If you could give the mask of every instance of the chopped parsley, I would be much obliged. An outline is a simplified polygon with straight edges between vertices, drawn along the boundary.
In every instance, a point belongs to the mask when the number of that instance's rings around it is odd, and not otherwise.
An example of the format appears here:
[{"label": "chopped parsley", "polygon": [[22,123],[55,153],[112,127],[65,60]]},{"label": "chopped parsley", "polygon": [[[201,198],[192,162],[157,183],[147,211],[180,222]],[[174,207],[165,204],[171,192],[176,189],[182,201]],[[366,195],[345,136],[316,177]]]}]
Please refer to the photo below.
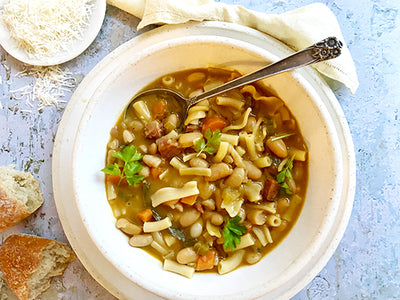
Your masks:
[{"label": "chopped parsley", "polygon": [[208,128],[204,134],[205,139],[203,138],[197,141],[196,142],[193,147],[196,152],[198,152],[198,155],[203,152],[205,152],[211,155],[215,153],[217,150],[220,143],[221,133],[219,129],[218,129],[213,132]]},{"label": "chopped parsley", "polygon": [[280,185],[281,188],[287,195],[291,195],[292,193],[290,190],[290,188],[286,182],[286,178],[288,178],[292,179],[292,175],[291,173],[293,166],[294,154],[285,164],[282,170],[278,173],[276,177],[277,181]]},{"label": "chopped parsley", "polygon": [[132,186],[136,183],[140,183],[144,178],[144,176],[138,174],[142,169],[143,167],[139,161],[142,159],[142,155],[137,150],[135,146],[129,145],[121,150],[112,154],[112,156],[119,159],[124,162],[124,166],[123,166],[122,171],[118,163],[108,164],[105,168],[100,170],[107,174],[113,175],[120,176],[119,184],[125,178],[129,185]]},{"label": "chopped parsley", "polygon": [[231,251],[233,251],[241,241],[241,236],[247,232],[247,230],[245,226],[238,223],[241,221],[241,217],[237,216],[234,217],[226,220],[223,231],[223,237],[224,241],[223,246],[224,250],[225,250],[229,247]]}]

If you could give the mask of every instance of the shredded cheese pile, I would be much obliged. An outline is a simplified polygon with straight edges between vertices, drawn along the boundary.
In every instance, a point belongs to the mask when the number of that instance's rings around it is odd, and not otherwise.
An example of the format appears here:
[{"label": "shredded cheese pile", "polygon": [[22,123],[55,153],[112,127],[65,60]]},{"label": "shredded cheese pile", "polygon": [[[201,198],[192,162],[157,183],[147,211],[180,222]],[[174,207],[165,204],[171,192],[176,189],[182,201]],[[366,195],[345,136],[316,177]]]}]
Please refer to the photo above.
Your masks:
[{"label": "shredded cheese pile", "polygon": [[89,17],[92,11],[93,4],[89,3],[93,0],[9,0],[4,6],[1,17],[10,32],[10,36],[17,42],[19,47],[25,51],[32,58],[49,57],[58,52],[68,50],[67,47],[70,42],[77,39],[81,39],[85,28],[88,25]]},{"label": "shredded cheese pile", "polygon": [[28,68],[16,74],[15,77],[32,76],[35,80],[34,84],[25,86],[15,90],[9,91],[13,98],[17,100],[26,99],[26,103],[33,108],[35,99],[39,101],[37,109],[39,110],[46,106],[54,105],[58,108],[60,103],[67,102],[61,98],[63,98],[67,92],[71,92],[76,85],[75,79],[72,77],[72,73],[62,70],[59,66],[43,67],[36,66]]}]

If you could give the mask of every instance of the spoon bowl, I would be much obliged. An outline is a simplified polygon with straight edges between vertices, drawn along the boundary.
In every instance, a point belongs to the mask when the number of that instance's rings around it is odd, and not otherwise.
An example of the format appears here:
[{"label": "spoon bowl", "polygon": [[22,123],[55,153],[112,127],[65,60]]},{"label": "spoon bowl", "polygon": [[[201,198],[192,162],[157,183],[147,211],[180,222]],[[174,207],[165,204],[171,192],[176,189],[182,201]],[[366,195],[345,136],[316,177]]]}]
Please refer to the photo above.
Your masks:
[{"label": "spoon bowl", "polygon": [[[189,108],[205,99],[209,98],[233,89],[253,82],[271,76],[287,71],[319,62],[335,58],[341,54],[342,42],[335,37],[329,37],[291,55],[267,66],[248,74],[235,79],[210,90],[190,98],[186,98],[179,93],[173,90],[165,88],[155,88],[144,91],[134,96],[126,108],[124,114],[124,118],[126,118],[129,110],[133,105],[144,97],[149,96],[155,96],[161,99],[171,99],[176,102],[179,110],[177,113],[181,118],[181,120],[186,120]],[[183,128],[182,124],[180,124],[179,128]]]}]

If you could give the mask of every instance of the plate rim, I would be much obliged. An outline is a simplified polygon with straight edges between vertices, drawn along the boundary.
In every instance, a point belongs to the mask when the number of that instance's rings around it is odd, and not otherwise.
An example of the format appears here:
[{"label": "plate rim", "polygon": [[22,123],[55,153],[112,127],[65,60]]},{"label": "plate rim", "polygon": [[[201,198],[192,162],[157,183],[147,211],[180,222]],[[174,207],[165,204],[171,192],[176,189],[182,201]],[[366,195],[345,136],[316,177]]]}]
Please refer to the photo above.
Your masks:
[{"label": "plate rim", "polygon": [[[98,74],[108,68],[107,63],[115,57],[133,47],[144,47],[159,40],[166,40],[178,35],[197,30],[197,34],[203,34],[211,31],[215,34],[228,34],[250,37],[256,42],[263,44],[267,41],[275,46],[278,45],[279,51],[287,54],[292,53],[289,49],[275,40],[258,31],[238,25],[220,22],[210,21],[200,23],[192,22],[188,24],[172,25],[166,25],[142,34],[122,45],[105,57],[84,79],[71,98],[59,126],[54,146],[53,157],[53,180],[54,196],[58,213],[67,237],[73,248],[77,248],[76,231],[72,234],[70,223],[59,193],[59,188],[60,179],[57,174],[57,168],[62,164],[62,160],[67,158],[61,154],[63,147],[67,141],[62,139],[65,134],[69,135],[67,139],[69,143],[74,143],[73,128],[66,126],[70,118],[77,118],[79,123],[82,116],[74,116],[78,107],[86,107],[88,103],[82,101],[88,94],[88,86]],[[279,297],[287,298],[293,296],[311,281],[324,266],[335,250],[346,228],[351,212],[355,189],[355,156],[349,128],[339,103],[333,93],[324,81],[314,70],[308,68],[300,71],[307,81],[319,83],[312,88],[318,89],[325,94],[333,111],[337,117],[336,124],[343,133],[344,141],[344,146],[348,151],[347,159],[349,163],[347,172],[350,180],[347,189],[344,189],[347,205],[342,211],[341,221],[328,248],[314,266],[308,276],[294,285]],[[121,298],[126,297],[106,280],[90,263],[90,259],[78,250],[78,255],[85,266],[95,279],[114,295]],[[142,289],[138,287],[136,296],[142,293],[148,299],[157,296],[150,294],[144,294]],[[84,236],[84,231],[78,233]],[[84,109],[79,108],[82,113]]]}]

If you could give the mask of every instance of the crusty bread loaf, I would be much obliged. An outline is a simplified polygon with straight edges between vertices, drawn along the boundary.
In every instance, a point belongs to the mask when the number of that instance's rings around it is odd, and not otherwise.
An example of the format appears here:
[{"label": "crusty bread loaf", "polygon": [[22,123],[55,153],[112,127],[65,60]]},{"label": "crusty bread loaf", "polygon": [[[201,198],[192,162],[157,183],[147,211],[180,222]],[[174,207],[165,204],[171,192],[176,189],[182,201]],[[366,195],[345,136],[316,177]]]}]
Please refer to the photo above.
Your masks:
[{"label": "crusty bread loaf", "polygon": [[31,173],[15,170],[11,164],[10,166],[0,166],[0,230],[13,226],[31,214],[41,206],[43,202],[43,198],[38,181],[34,179]]},{"label": "crusty bread loaf", "polygon": [[63,274],[68,264],[76,258],[75,254],[66,244],[53,240],[25,234],[17,234],[8,237],[0,247],[0,269],[6,282],[19,299],[24,300],[30,300],[35,298],[50,287],[50,281],[52,277]]}]

